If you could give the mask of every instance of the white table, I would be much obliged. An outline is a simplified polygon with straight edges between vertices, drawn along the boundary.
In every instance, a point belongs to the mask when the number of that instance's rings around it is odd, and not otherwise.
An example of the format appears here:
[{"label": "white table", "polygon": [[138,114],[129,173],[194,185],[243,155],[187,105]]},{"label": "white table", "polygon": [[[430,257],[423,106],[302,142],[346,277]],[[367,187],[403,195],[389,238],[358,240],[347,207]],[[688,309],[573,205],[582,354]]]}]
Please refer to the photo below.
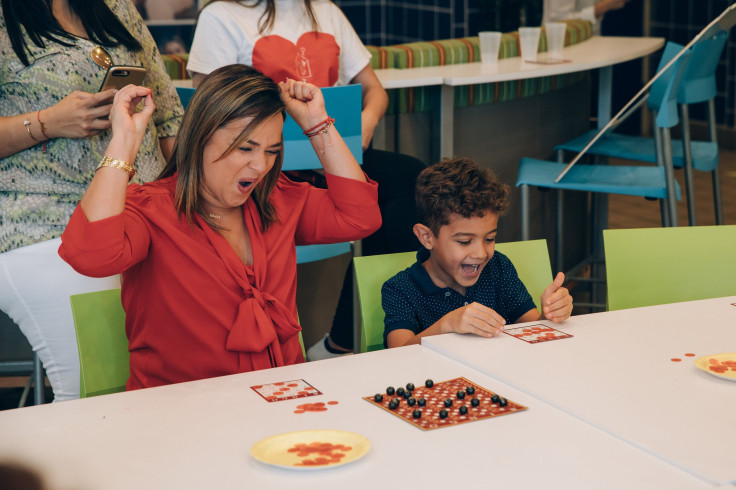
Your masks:
[{"label": "white table", "polygon": [[[685,472],[516,389],[421,346],[391,350],[121,394],[0,412],[0,460],[10,459],[31,464],[41,469],[50,489],[190,489],[219,488],[372,489],[398,485],[415,488],[526,488],[695,489],[712,487]],[[425,432],[360,398],[407,382],[422,383],[427,377],[439,381],[461,376],[529,407],[527,411]],[[281,469],[261,464],[250,457],[249,448],[258,440],[282,432],[322,428],[344,429],[365,435],[372,445],[366,457],[341,467],[308,472]],[[304,378],[325,395],[268,404],[250,389],[251,385]],[[293,414],[298,403],[339,401],[321,413]]]},{"label": "white table", "polygon": [[[704,355],[736,351],[736,296],[573,317],[556,327],[574,337],[536,344],[530,344],[507,335],[492,339],[458,335],[445,335],[423,339],[423,345],[464,363],[550,404],[704,480],[716,484],[736,483],[736,383],[709,375],[694,366],[693,360]],[[694,353],[697,357],[686,357],[685,353]]]},{"label": "white table", "polygon": [[518,57],[500,59],[497,64],[469,63],[417,68],[376,70],[376,74],[385,88],[399,88],[437,86],[439,97],[434,105],[433,126],[434,141],[438,143],[432,150],[433,162],[454,155],[453,137],[454,119],[454,87],[474,84],[522,80],[599,69],[599,83],[598,123],[601,128],[611,119],[612,66],[621,63],[644,57],[657,51],[664,45],[664,38],[595,36],[585,41],[565,48],[561,55],[571,62],[555,64],[544,64],[524,62]]}]

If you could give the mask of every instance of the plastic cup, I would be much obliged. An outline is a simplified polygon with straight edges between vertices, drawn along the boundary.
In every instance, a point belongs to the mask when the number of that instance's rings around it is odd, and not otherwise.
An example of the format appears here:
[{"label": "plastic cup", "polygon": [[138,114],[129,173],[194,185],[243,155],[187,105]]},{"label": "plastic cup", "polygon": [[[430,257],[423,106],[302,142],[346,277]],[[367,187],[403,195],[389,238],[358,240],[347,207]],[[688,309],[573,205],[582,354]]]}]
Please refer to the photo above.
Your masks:
[{"label": "plastic cup", "polygon": [[566,28],[567,27],[566,23],[560,22],[552,22],[548,23],[545,23],[545,28],[547,43],[547,52],[553,57],[559,57],[564,47]]},{"label": "plastic cup", "polygon": [[495,63],[498,61],[499,51],[502,33],[494,31],[486,31],[482,32],[479,32],[480,50],[481,63]]},{"label": "plastic cup", "polygon": [[521,57],[522,61],[537,61],[537,56],[541,31],[541,27],[520,27],[518,30],[520,39]]}]

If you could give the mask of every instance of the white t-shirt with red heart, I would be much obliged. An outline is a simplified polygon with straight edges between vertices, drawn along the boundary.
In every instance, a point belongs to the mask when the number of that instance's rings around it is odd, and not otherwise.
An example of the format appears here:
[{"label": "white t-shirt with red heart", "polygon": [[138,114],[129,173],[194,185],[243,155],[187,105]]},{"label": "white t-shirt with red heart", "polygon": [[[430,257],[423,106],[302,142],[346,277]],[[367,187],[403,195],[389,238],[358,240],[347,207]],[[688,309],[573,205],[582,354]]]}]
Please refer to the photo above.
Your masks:
[{"label": "white t-shirt with red heart", "polygon": [[235,63],[251,65],[277,82],[284,81],[287,77],[308,82],[321,87],[348,84],[370,62],[371,56],[340,9],[329,0],[314,0],[311,5],[320,29],[315,33],[305,7],[303,0],[276,0],[276,15],[273,27],[263,37],[258,31],[258,22],[265,9],[265,1],[259,7],[248,7],[236,2],[214,2],[204,9],[199,17],[187,66],[189,72],[207,74],[222,66]]}]

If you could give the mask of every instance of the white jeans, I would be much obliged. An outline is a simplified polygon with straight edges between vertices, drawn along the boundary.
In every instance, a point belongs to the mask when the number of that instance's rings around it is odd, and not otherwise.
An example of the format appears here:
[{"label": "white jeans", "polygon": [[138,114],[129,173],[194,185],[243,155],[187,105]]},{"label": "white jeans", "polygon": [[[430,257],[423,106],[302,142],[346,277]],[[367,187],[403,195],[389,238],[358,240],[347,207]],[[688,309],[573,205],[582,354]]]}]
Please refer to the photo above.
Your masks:
[{"label": "white jeans", "polygon": [[57,238],[0,254],[0,307],[19,327],[42,362],[54,393],[54,402],[79,398],[80,386],[80,376],[78,352],[69,296],[77,294],[120,287],[120,275],[104,278],[89,278],[78,273],[59,257],[58,252],[61,240]]}]

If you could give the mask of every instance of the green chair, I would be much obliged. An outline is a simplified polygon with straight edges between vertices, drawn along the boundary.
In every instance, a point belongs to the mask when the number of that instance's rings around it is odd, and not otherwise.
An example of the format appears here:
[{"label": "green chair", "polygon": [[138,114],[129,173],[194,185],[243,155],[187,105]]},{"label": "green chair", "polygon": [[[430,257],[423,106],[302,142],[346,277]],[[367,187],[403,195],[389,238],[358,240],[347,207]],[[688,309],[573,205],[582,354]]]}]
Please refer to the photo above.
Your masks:
[{"label": "green chair", "polygon": [[[384,314],[381,304],[381,288],[384,282],[397,273],[411,266],[416,260],[416,252],[406,252],[393,254],[359,257],[354,258],[355,275],[362,323],[360,352],[366,352],[383,349]],[[551,284],[553,279],[546,240],[532,240],[497,244],[496,249],[508,257],[516,268],[520,278],[537,304],[544,289]]]},{"label": "green chair", "polygon": [[736,226],[710,226],[671,228],[604,230],[605,261],[607,273],[608,309],[613,310],[736,295]]},{"label": "green chair", "polygon": [[83,398],[124,391],[129,375],[129,360],[128,341],[125,330],[125,314],[121,302],[120,289],[108,290],[70,296],[78,346],[80,363],[80,397]]}]

